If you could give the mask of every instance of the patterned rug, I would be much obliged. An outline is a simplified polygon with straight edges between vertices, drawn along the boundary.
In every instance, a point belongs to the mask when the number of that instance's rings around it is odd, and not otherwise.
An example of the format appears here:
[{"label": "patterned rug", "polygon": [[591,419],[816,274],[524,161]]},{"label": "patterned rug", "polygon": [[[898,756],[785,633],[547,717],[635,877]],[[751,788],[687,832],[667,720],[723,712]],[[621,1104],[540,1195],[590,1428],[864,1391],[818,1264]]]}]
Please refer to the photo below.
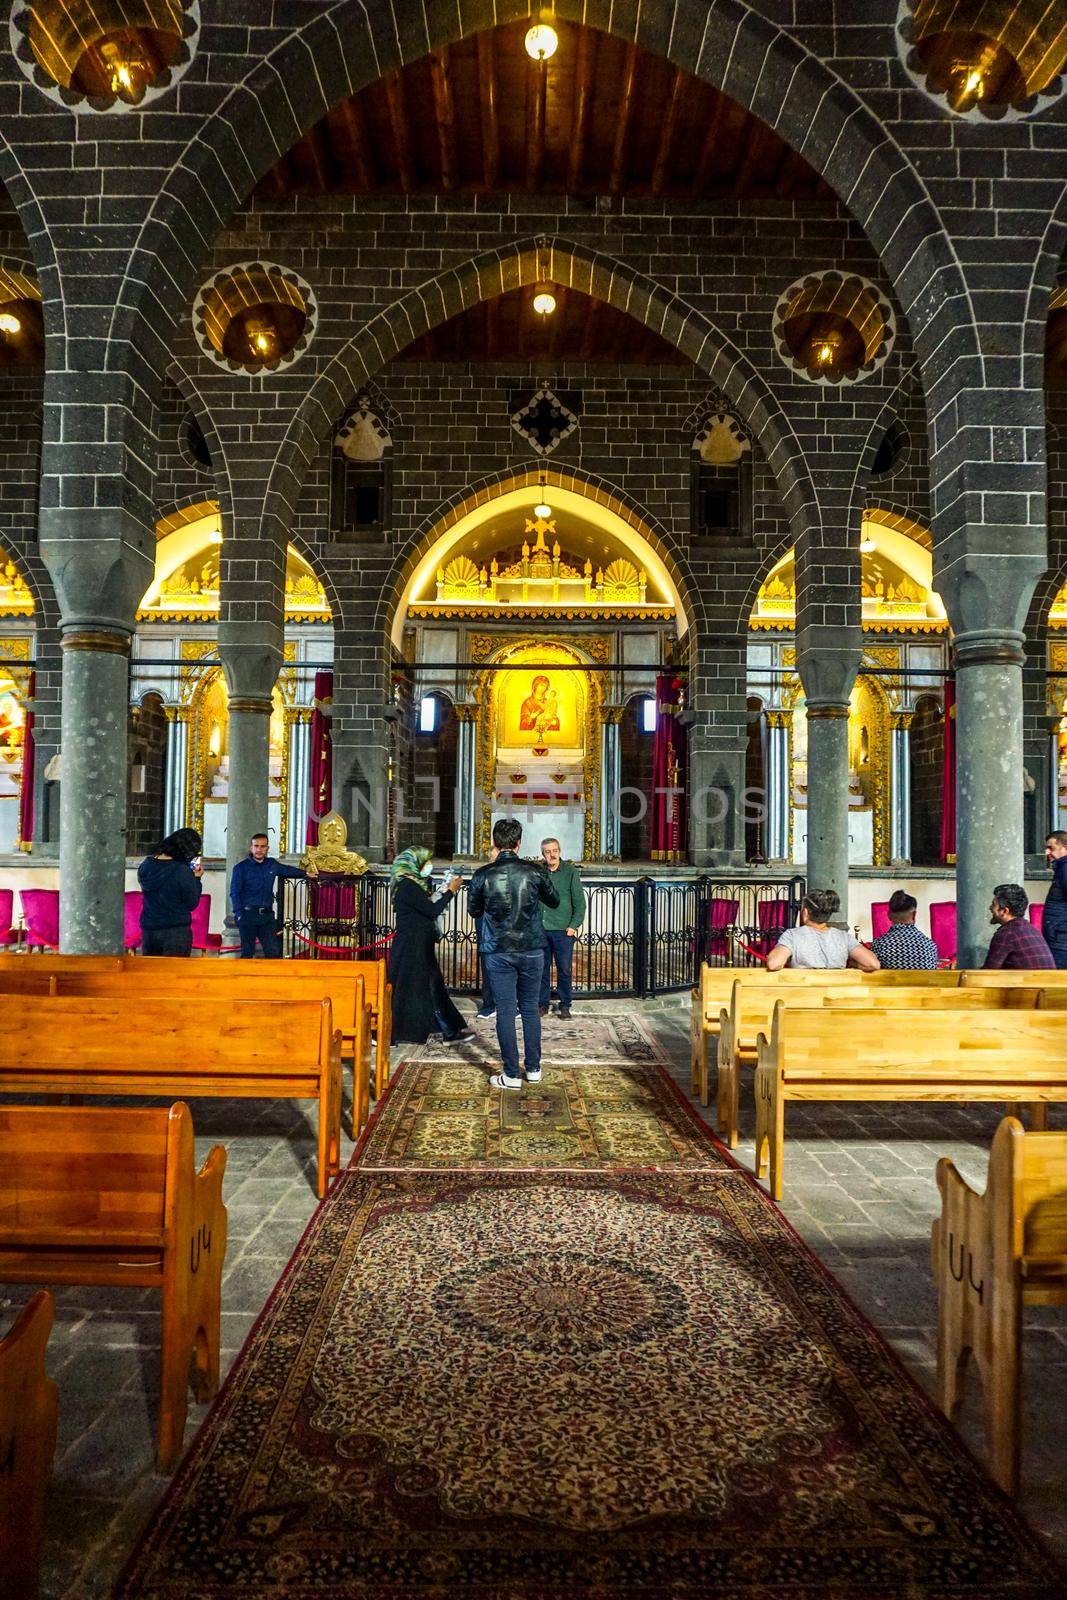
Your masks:
[{"label": "patterned rug", "polygon": [[[560,1062],[630,1061],[638,1063],[666,1062],[669,1056],[643,1019],[636,1017],[583,1017],[579,1015],[567,1022],[552,1015],[543,1019],[542,1052],[545,1063]],[[494,1071],[500,1067],[500,1057],[494,1021],[476,1022],[474,1039],[450,1044],[438,1039],[421,1046],[398,1045],[393,1048],[408,1059],[494,1063]],[[517,1031],[521,1049],[522,1030],[520,1022]]]},{"label": "patterned rug", "polygon": [[505,1093],[488,1087],[489,1063],[443,1063],[409,1060],[394,1078],[350,1165],[373,1170],[468,1168],[579,1170],[638,1168],[685,1170],[730,1167],[730,1160],[660,1067],[617,1062],[547,1066],[540,1084]]},{"label": "patterned rug", "polygon": [[843,1293],[763,1196],[743,1178],[710,1174],[347,1174],[317,1216],[116,1592],[127,1599],[442,1600],[449,1595],[501,1600],[932,1600],[1035,1600],[1062,1591],[1063,1578]]}]

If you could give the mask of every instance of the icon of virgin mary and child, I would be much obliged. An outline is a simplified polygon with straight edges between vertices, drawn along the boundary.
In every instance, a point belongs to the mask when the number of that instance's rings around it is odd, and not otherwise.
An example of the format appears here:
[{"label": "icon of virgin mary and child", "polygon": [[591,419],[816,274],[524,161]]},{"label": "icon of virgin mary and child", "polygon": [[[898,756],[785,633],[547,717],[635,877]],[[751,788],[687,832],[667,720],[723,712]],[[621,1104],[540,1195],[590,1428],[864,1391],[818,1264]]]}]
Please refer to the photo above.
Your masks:
[{"label": "icon of virgin mary and child", "polygon": [[532,681],[530,695],[521,703],[519,723],[520,730],[534,732],[537,748],[544,745],[545,736],[548,732],[559,731],[561,726],[559,714],[557,693],[551,686],[549,677],[537,674]]}]

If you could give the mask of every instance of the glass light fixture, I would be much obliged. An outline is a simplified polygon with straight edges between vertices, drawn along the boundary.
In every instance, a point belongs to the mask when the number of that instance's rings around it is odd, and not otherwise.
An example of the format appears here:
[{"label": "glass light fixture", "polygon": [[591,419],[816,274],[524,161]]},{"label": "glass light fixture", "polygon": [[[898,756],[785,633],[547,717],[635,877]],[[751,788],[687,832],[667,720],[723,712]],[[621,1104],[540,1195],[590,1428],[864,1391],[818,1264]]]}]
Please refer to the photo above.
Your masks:
[{"label": "glass light fixture", "polygon": [[861,553],[868,554],[876,550],[876,541],[872,538],[868,536],[861,538],[859,546]]},{"label": "glass light fixture", "polygon": [[549,520],[552,515],[552,508],[547,502],[543,501],[534,507],[535,517],[545,521]]},{"label": "glass light fixture", "polygon": [[525,37],[525,48],[529,56],[535,61],[544,62],[553,56],[558,47],[558,36],[555,30],[550,24],[541,22],[531,27]]},{"label": "glass light fixture", "polygon": [[533,307],[538,316],[545,317],[554,313],[556,307],[556,298],[547,286],[538,289],[533,301]]},{"label": "glass light fixture", "polygon": [[828,365],[832,363],[835,355],[834,345],[829,340],[824,340],[817,346],[815,354],[816,361],[821,365]]},{"label": "glass light fixture", "polygon": [[21,330],[22,325],[20,319],[12,313],[5,311],[0,313],[0,332],[13,336],[18,334]]},{"label": "glass light fixture", "polygon": [[250,346],[253,356],[262,360],[268,360],[275,352],[275,329],[265,321],[248,322],[247,331]]},{"label": "glass light fixture", "polygon": [[150,65],[128,36],[119,34],[100,42],[99,53],[104,62],[111,94],[128,100],[139,100],[147,85],[151,74]]}]

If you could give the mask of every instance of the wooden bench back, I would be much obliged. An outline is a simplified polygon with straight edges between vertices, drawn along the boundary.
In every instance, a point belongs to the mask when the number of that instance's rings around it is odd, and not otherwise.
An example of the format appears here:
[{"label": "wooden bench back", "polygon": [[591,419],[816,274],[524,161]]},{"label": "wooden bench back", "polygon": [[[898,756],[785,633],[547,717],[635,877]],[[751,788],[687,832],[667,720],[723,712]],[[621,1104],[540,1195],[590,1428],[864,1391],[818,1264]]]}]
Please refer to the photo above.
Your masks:
[{"label": "wooden bench back", "polygon": [[91,1244],[98,1249],[125,1245],[163,1247],[168,1164],[181,1119],[172,1119],[170,1108],[125,1108],[9,1106],[0,1108],[0,1251],[28,1239],[35,1247]]},{"label": "wooden bench back", "polygon": [[974,970],[968,969],[961,974],[963,987],[1014,986],[1052,988],[1067,984],[1067,969],[982,969]]},{"label": "wooden bench back", "polygon": [[835,974],[829,974],[823,982],[795,988],[789,995],[778,994],[770,984],[752,985],[746,981],[735,983],[730,1010],[731,1027],[734,1039],[740,1042],[751,1042],[755,1034],[769,1027],[775,1004],[780,1002],[788,1008],[818,1006],[840,1008],[869,1009],[874,1005],[880,1010],[949,1008],[968,1010],[998,1008],[1033,1010],[1041,992],[1019,988],[993,988],[969,989],[929,984],[881,986],[874,1000],[868,985],[837,983]]},{"label": "wooden bench back", "polygon": [[141,1005],[129,998],[49,996],[36,1005],[0,1008],[0,1077],[24,1072],[29,1083],[35,1072],[52,1075],[67,1070],[76,1075],[99,1075],[112,1080],[157,1075],[168,1082],[167,1093],[180,1093],[181,1078],[210,1079],[246,1076],[264,1080],[306,1078],[317,1085],[321,1062],[328,1057],[332,1028],[332,1012],[329,1000],[243,1000],[146,994]]},{"label": "wooden bench back", "polygon": [[144,987],[156,989],[165,981],[187,982],[208,990],[211,985],[245,984],[274,990],[280,995],[310,989],[324,997],[353,996],[356,977],[363,978],[366,1002],[377,1011],[387,983],[386,960],[340,962],[273,960],[240,961],[165,957],[92,957],[51,955],[40,957],[0,957],[0,992],[13,992],[11,985],[41,984],[53,973],[63,981],[56,992],[70,992],[69,981],[101,976],[116,978],[127,974],[138,979]]},{"label": "wooden bench back", "polygon": [[1067,1013],[991,1008],[978,1011],[929,1007],[911,1013],[904,1007],[888,1021],[880,1006],[798,1008],[779,1002],[774,1009],[770,1046],[786,1081],[845,1083],[873,1078],[886,1084],[899,1081],[920,1085],[954,1079],[962,1085],[994,1079],[1036,1084],[1048,1081],[1067,1084]]},{"label": "wooden bench back", "polygon": [[57,1438],[58,1392],[56,1384],[45,1374],[45,1353],[54,1318],[54,1300],[48,1290],[40,1290],[32,1297],[0,1344],[0,1568],[6,1600],[36,1600],[39,1593],[39,1564],[46,1493]]}]

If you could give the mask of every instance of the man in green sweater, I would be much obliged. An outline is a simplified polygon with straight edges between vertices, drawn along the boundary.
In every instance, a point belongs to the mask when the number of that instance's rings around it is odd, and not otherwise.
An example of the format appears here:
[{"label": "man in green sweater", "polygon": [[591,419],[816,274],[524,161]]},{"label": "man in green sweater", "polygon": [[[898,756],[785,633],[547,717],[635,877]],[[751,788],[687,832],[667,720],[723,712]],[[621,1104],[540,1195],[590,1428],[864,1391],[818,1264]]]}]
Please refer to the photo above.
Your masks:
[{"label": "man in green sweater", "polygon": [[548,1013],[551,988],[551,972],[553,959],[555,963],[561,1017],[567,1019],[571,1017],[573,947],[585,913],[585,897],[577,868],[571,863],[562,861],[559,840],[546,837],[541,846],[542,854],[560,898],[557,908],[544,907],[542,912],[546,938],[545,956],[540,990],[540,1011],[542,1015]]}]

